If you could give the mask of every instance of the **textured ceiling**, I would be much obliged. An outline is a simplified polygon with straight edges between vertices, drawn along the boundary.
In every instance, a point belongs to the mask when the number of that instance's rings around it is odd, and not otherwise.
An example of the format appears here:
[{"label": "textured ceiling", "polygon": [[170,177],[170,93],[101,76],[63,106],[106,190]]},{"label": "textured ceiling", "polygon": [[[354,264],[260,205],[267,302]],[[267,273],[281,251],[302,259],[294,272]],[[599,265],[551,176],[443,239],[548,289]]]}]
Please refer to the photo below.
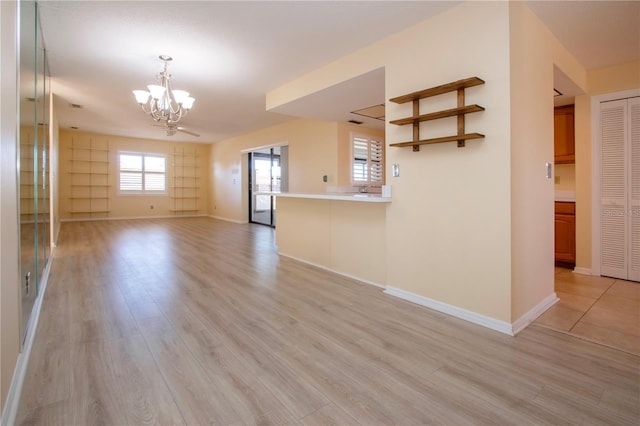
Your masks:
[{"label": "textured ceiling", "polygon": [[[202,136],[198,139],[181,133],[171,138],[177,140],[213,142],[288,120],[296,111],[282,110],[278,113],[265,111],[265,94],[275,88],[344,55],[426,19],[460,3],[448,1],[307,1],[301,2],[147,1],[40,1],[41,21],[56,100],[59,123],[62,128],[76,126],[83,130],[109,134],[169,140],[138,107],[130,90],[152,84],[162,65],[157,58],[161,53],[174,57],[170,67],[174,88],[190,91],[196,99],[194,109],[180,124]],[[586,68],[600,67],[640,58],[640,2],[537,2],[526,2]],[[373,87],[360,98],[351,94],[344,111],[333,111],[342,120],[351,111],[384,102],[384,88]],[[360,89],[364,81],[374,85],[383,80],[382,70],[333,91],[334,97]],[[82,110],[70,107],[71,103],[83,105]],[[317,113],[317,119],[330,111],[326,109]],[[372,98],[371,94],[379,94],[380,100]]]}]

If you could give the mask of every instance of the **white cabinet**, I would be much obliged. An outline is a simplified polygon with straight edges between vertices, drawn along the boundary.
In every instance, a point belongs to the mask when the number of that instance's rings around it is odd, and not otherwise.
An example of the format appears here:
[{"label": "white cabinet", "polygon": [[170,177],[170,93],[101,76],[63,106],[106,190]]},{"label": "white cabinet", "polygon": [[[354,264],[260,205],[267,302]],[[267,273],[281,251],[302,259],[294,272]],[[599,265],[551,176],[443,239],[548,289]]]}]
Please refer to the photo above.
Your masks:
[{"label": "white cabinet", "polygon": [[601,102],[600,111],[600,242],[600,274],[635,281],[640,281],[640,97]]}]

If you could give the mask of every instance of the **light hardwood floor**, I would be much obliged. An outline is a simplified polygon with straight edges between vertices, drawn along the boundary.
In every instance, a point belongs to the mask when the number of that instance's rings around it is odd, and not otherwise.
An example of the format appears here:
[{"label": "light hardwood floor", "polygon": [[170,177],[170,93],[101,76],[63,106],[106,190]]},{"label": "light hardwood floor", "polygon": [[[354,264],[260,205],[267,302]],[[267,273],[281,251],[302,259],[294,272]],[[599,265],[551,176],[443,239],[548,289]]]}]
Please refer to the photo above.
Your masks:
[{"label": "light hardwood floor", "polygon": [[514,338],[384,295],[381,290],[277,255],[271,229],[257,225],[237,225],[207,218],[64,223],[61,231],[18,414],[17,424],[99,425],[184,424],[306,424],[315,425],[442,424],[451,425],[484,424],[637,424],[640,420],[640,357],[533,325]]}]

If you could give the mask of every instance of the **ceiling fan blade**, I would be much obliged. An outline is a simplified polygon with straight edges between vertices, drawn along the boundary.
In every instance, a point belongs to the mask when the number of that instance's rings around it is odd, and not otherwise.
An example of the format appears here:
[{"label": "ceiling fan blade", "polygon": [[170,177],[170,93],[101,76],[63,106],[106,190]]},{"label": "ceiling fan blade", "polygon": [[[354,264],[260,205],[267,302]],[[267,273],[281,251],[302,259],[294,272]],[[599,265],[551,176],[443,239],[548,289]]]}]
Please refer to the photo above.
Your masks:
[{"label": "ceiling fan blade", "polygon": [[200,135],[194,132],[189,131],[185,129],[182,127],[178,127],[177,130],[184,133],[197,137],[200,137]]}]

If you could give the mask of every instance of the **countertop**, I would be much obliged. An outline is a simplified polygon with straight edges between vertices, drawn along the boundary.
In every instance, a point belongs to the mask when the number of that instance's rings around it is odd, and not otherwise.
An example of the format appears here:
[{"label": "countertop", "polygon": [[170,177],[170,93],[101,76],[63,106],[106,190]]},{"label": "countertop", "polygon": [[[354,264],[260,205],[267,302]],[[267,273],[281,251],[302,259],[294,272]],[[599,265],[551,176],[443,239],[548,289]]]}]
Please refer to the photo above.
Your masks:
[{"label": "countertop", "polygon": [[384,197],[380,194],[366,193],[326,193],[322,194],[300,193],[289,193],[267,192],[260,192],[255,195],[271,195],[279,197],[292,198],[318,199],[323,200],[351,201],[356,202],[383,203],[389,203],[392,201],[391,197]]},{"label": "countertop", "polygon": [[555,193],[555,201],[564,202],[575,202],[575,191],[573,190],[556,190]]}]

